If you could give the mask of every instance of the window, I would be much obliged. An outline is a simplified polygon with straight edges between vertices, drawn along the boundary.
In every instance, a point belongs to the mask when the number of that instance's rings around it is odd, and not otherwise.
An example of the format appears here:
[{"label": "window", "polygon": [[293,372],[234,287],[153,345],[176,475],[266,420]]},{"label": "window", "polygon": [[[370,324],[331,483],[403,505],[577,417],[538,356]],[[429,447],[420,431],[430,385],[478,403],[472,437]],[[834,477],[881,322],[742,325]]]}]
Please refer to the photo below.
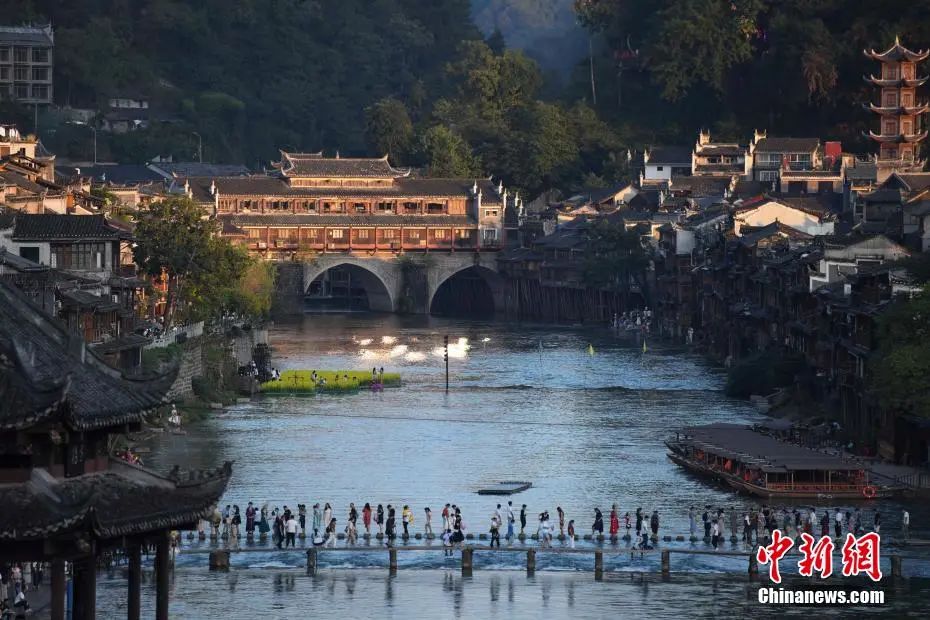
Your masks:
[{"label": "window", "polygon": [[25,99],[29,98],[29,84],[14,84],[14,94],[17,99]]},{"label": "window", "polygon": [[364,203],[354,203],[354,207],[355,213],[357,213],[362,214],[367,213],[367,205]]},{"label": "window", "polygon": [[484,212],[485,217],[497,217],[498,215],[498,210],[494,209],[494,210],[489,209]]},{"label": "window", "polygon": [[884,124],[884,128],[883,135],[896,135],[896,123],[893,121],[886,121]]},{"label": "window", "polygon": [[759,171],[757,180],[761,182],[771,182],[777,180],[778,176],[778,171]]},{"label": "window", "polygon": [[37,81],[48,81],[48,67],[32,67],[32,80]]},{"label": "window", "polygon": [[0,80],[5,81],[9,81],[10,79],[10,67],[0,67]]},{"label": "window", "polygon": [[663,172],[664,170],[664,166],[657,166],[656,168],[657,172]]},{"label": "window", "polygon": [[49,62],[49,48],[33,48],[33,62],[40,63],[45,63]]},{"label": "window", "polygon": [[897,104],[897,97],[895,92],[886,92],[884,96],[884,107],[895,107]]},{"label": "window", "polygon": [[902,133],[906,135],[911,135],[912,133],[912,122],[909,120],[904,120],[902,123],[903,132]]},{"label": "window", "polygon": [[381,229],[381,237],[386,240],[392,240],[398,238],[398,231],[395,229]]},{"label": "window", "polygon": [[902,100],[902,106],[909,107],[913,105],[913,93],[907,92],[901,94]]},{"label": "window", "polygon": [[14,47],[14,62],[19,63],[24,63],[28,62],[28,49],[24,47]]},{"label": "window", "polygon": [[262,229],[258,228],[247,228],[248,237],[251,239],[260,239],[262,235]]},{"label": "window", "polygon": [[369,233],[370,231],[366,229],[360,229],[362,230],[357,230],[357,238],[361,241],[367,241],[369,238]]},{"label": "window", "polygon": [[10,62],[10,47],[0,47],[0,62]]},{"label": "window", "polygon": [[29,80],[29,71],[28,67],[18,66],[14,68],[14,79],[18,81],[24,81]]},{"label": "window", "polygon": [[497,240],[498,235],[496,234],[499,232],[495,229],[482,229],[482,238],[484,242],[493,242]]},{"label": "window", "polygon": [[44,84],[37,85],[32,85],[32,97],[36,99],[48,99],[49,94],[48,90],[48,86]]},{"label": "window", "polygon": [[323,213],[344,213],[344,203],[336,203],[325,202],[323,205]]},{"label": "window", "polygon": [[427,203],[427,213],[432,214],[443,214],[445,211],[445,205],[441,203]]},{"label": "window", "polygon": [[379,202],[377,205],[377,209],[379,213],[391,213],[394,211],[394,207],[393,203],[387,202]]},{"label": "window", "polygon": [[343,239],[344,233],[344,229],[334,229],[330,231],[330,238],[334,240],[339,240]]},{"label": "window", "polygon": [[419,211],[419,207],[418,203],[414,202],[405,202],[403,206],[404,206],[404,213],[416,213]]},{"label": "window", "polygon": [[40,254],[39,247],[29,246],[20,247],[19,255],[23,258],[38,263],[40,259]]},{"label": "window", "polygon": [[420,231],[418,230],[408,230],[407,233],[407,237],[412,241],[418,241],[420,238]]},{"label": "window", "polygon": [[304,201],[296,203],[299,210],[305,212],[312,212],[316,210],[316,203],[313,201]]},{"label": "window", "polygon": [[58,244],[52,245],[51,252],[53,266],[63,269],[89,270],[104,268],[105,244],[101,243],[77,243],[75,244]]}]

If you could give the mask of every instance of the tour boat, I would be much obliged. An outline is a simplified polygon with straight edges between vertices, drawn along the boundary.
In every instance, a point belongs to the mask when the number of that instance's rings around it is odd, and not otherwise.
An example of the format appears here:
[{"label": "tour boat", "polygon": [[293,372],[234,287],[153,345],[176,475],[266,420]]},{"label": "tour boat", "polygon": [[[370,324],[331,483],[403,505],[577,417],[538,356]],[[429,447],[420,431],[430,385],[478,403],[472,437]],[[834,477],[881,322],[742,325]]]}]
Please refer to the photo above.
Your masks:
[{"label": "tour boat", "polygon": [[669,452],[668,457],[677,464],[691,471],[720,481],[739,491],[770,499],[829,499],[860,500],[892,496],[901,489],[870,482],[868,470],[863,462],[853,458],[818,451],[779,439],[765,430],[737,424],[720,423],[679,429],[674,440],[666,442]]}]

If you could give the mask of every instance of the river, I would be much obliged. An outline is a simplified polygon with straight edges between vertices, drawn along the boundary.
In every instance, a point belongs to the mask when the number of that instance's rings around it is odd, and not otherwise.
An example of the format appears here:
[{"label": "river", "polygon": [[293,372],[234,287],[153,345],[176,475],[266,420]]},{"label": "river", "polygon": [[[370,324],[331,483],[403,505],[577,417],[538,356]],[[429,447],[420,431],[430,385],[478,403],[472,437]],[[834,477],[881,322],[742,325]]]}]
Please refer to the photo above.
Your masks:
[{"label": "river", "polygon": [[[618,339],[604,329],[457,321],[433,318],[357,314],[312,316],[271,329],[274,365],[281,369],[368,369],[375,366],[402,373],[403,388],[343,395],[266,397],[233,407],[189,428],[186,436],[158,436],[145,463],[163,471],[178,463],[185,467],[213,467],[224,460],[234,460],[234,475],[222,503],[279,506],[331,502],[341,531],[350,502],[410,506],[416,511],[415,531],[422,531],[424,506],[432,507],[437,522],[444,503],[458,504],[472,533],[485,532],[497,498],[476,495],[478,487],[501,480],[529,480],[534,487],[513,497],[515,508],[527,503],[529,530],[535,532],[536,513],[561,506],[581,533],[590,532],[595,505],[607,514],[615,502],[623,512],[658,510],[662,534],[687,535],[689,506],[747,509],[753,501],[688,474],[667,459],[663,442],[677,426],[718,421],[747,422],[762,417],[750,404],[723,396],[724,372],[698,355],[659,342]],[[535,617],[543,609],[550,617],[611,615],[612,606],[630,598],[645,616],[706,592],[708,615],[720,601],[746,602],[743,562],[708,556],[678,556],[672,569],[690,572],[689,578],[652,586],[616,576],[656,570],[654,560],[630,561],[621,554],[604,558],[610,579],[595,585],[586,573],[594,559],[540,561],[536,578],[488,569],[520,569],[523,557],[489,560],[476,555],[476,577],[464,583],[440,554],[400,554],[401,571],[395,581],[385,580],[384,558],[345,553],[321,563],[321,576],[311,580],[296,569],[305,561],[300,553],[235,555],[231,574],[209,574],[205,556],[181,553],[173,603],[186,617],[247,616],[246,611],[276,610],[267,617],[292,617],[291,612],[314,609],[341,617],[360,617],[361,610],[416,617],[455,608],[462,617]],[[118,609],[125,583],[119,575],[102,581],[101,609]],[[884,532],[896,530],[902,504],[884,500],[868,507],[882,511]],[[446,335],[452,343],[449,392],[445,392],[441,346]],[[910,505],[915,536],[930,515],[926,506]],[[920,563],[906,570],[925,578],[928,567]],[[907,594],[904,600],[918,602],[925,596]]]}]

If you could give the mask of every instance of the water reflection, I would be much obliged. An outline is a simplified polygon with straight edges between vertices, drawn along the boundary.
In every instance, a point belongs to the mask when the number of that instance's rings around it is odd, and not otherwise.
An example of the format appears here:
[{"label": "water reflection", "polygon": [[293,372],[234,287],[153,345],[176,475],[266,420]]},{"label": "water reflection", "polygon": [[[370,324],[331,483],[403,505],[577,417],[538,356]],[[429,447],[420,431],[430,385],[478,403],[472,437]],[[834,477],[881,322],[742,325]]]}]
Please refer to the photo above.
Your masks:
[{"label": "water reflection", "polygon": [[[156,438],[146,463],[167,470],[175,463],[207,469],[227,459],[235,460],[233,479],[223,503],[279,506],[330,501],[341,525],[349,503],[411,504],[419,522],[425,505],[433,508],[435,526],[442,505],[449,501],[461,506],[474,533],[484,532],[497,500],[474,493],[480,486],[504,479],[531,479],[534,487],[512,498],[516,507],[528,504],[528,533],[535,532],[535,513],[561,505],[582,533],[589,530],[594,505],[606,511],[616,502],[622,512],[659,510],[664,534],[687,534],[687,506],[718,506],[739,511],[758,503],[683,472],[666,458],[663,442],[672,428],[692,423],[753,420],[760,416],[749,404],[722,396],[723,374],[699,356],[653,342],[646,357],[637,343],[617,341],[601,330],[439,321],[420,318],[316,316],[272,329],[273,352],[277,368],[365,369],[358,350],[385,352],[406,346],[405,353],[384,359],[385,370],[403,373],[403,388],[341,396],[271,397],[237,406],[190,427],[186,436],[167,435]],[[691,609],[670,599],[690,593],[681,581],[667,587],[639,574],[657,569],[655,558],[616,562],[605,556],[605,568],[625,574],[608,573],[607,586],[623,585],[619,595],[592,584],[589,573],[573,577],[540,571],[532,578],[487,569],[520,568],[524,559],[519,554],[477,555],[475,578],[463,579],[456,571],[408,569],[450,566],[436,554],[400,554],[400,573],[392,578],[383,571],[341,571],[339,566],[380,566],[385,558],[342,552],[337,559],[321,561],[326,576],[307,582],[299,572],[268,572],[302,564],[301,554],[245,554],[233,557],[234,571],[222,576],[205,573],[206,556],[181,556],[174,598],[188,617],[207,617],[224,609],[264,611],[252,599],[264,600],[271,590],[281,608],[307,616],[313,610],[350,617],[368,616],[389,607],[416,617],[449,610],[468,618],[485,614],[514,617],[543,606],[555,618],[560,613],[606,615],[601,608],[589,607],[589,598],[611,609],[615,598],[641,611],[669,605],[689,616]],[[744,573],[743,563],[709,556],[675,557],[673,571]],[[442,358],[410,356],[442,347],[445,334],[453,344],[481,343],[450,359],[451,392],[445,393]],[[723,579],[704,583],[697,590],[703,599],[745,602],[746,592]],[[592,559],[566,560],[539,556],[537,570],[590,571]],[[895,531],[903,504],[884,500],[867,507],[881,509],[886,531]],[[927,503],[909,506],[916,537],[930,516]],[[704,610],[717,609],[717,602],[706,601]],[[597,355],[586,353],[589,342]]]}]

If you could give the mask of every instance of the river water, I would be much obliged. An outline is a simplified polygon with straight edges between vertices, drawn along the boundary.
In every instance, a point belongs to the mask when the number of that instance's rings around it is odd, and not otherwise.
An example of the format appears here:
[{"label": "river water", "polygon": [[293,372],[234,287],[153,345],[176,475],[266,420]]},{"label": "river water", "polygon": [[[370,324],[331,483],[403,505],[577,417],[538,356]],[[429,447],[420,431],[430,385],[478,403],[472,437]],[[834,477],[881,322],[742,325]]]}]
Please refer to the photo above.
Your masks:
[{"label": "river water", "polygon": [[[755,502],[683,472],[666,458],[663,442],[678,426],[719,421],[746,422],[762,417],[748,403],[726,398],[721,391],[726,376],[700,356],[656,342],[619,339],[603,329],[491,323],[362,314],[308,317],[271,329],[274,364],[280,369],[370,369],[375,366],[402,373],[403,388],[344,395],[266,397],[231,408],[187,429],[189,435],[157,437],[145,464],[165,471],[177,462],[185,467],[209,467],[234,459],[234,475],[222,503],[279,506],[331,502],[341,532],[350,502],[401,506],[408,503],[415,511],[414,531],[422,531],[424,506],[434,509],[434,525],[445,502],[459,505],[470,532],[485,533],[498,498],[478,495],[475,490],[499,480],[528,480],[534,487],[512,497],[516,508],[527,503],[528,533],[536,531],[536,513],[561,506],[582,534],[590,531],[595,505],[607,516],[613,503],[623,512],[658,510],[662,535],[688,535],[688,506],[744,510]],[[201,544],[185,540],[174,584],[173,609],[185,617],[291,617],[318,611],[350,618],[371,614],[421,617],[455,610],[456,617],[598,617],[616,614],[624,604],[650,617],[664,610],[688,611],[693,599],[701,599],[703,613],[747,604],[744,561],[710,556],[673,556],[673,570],[689,573],[669,584],[628,577],[657,569],[655,558],[630,560],[620,549],[605,556],[606,582],[593,583],[591,557],[539,559],[536,578],[506,570],[523,568],[523,554],[477,555],[475,577],[463,580],[454,569],[458,563],[437,553],[400,554],[401,572],[387,580],[384,554],[338,553],[321,556],[321,575],[312,580],[301,573],[303,554],[266,552],[234,555],[232,573],[208,574],[205,554],[187,553]],[[896,611],[911,611],[926,600],[927,562],[908,562],[904,572],[920,578],[898,595]],[[118,613],[126,583],[119,574],[102,581],[100,607]],[[883,533],[896,530],[902,504],[883,500],[865,508],[883,512]],[[445,335],[453,342],[449,392],[445,391],[441,347]],[[930,514],[925,505],[910,504],[916,537]]]}]

